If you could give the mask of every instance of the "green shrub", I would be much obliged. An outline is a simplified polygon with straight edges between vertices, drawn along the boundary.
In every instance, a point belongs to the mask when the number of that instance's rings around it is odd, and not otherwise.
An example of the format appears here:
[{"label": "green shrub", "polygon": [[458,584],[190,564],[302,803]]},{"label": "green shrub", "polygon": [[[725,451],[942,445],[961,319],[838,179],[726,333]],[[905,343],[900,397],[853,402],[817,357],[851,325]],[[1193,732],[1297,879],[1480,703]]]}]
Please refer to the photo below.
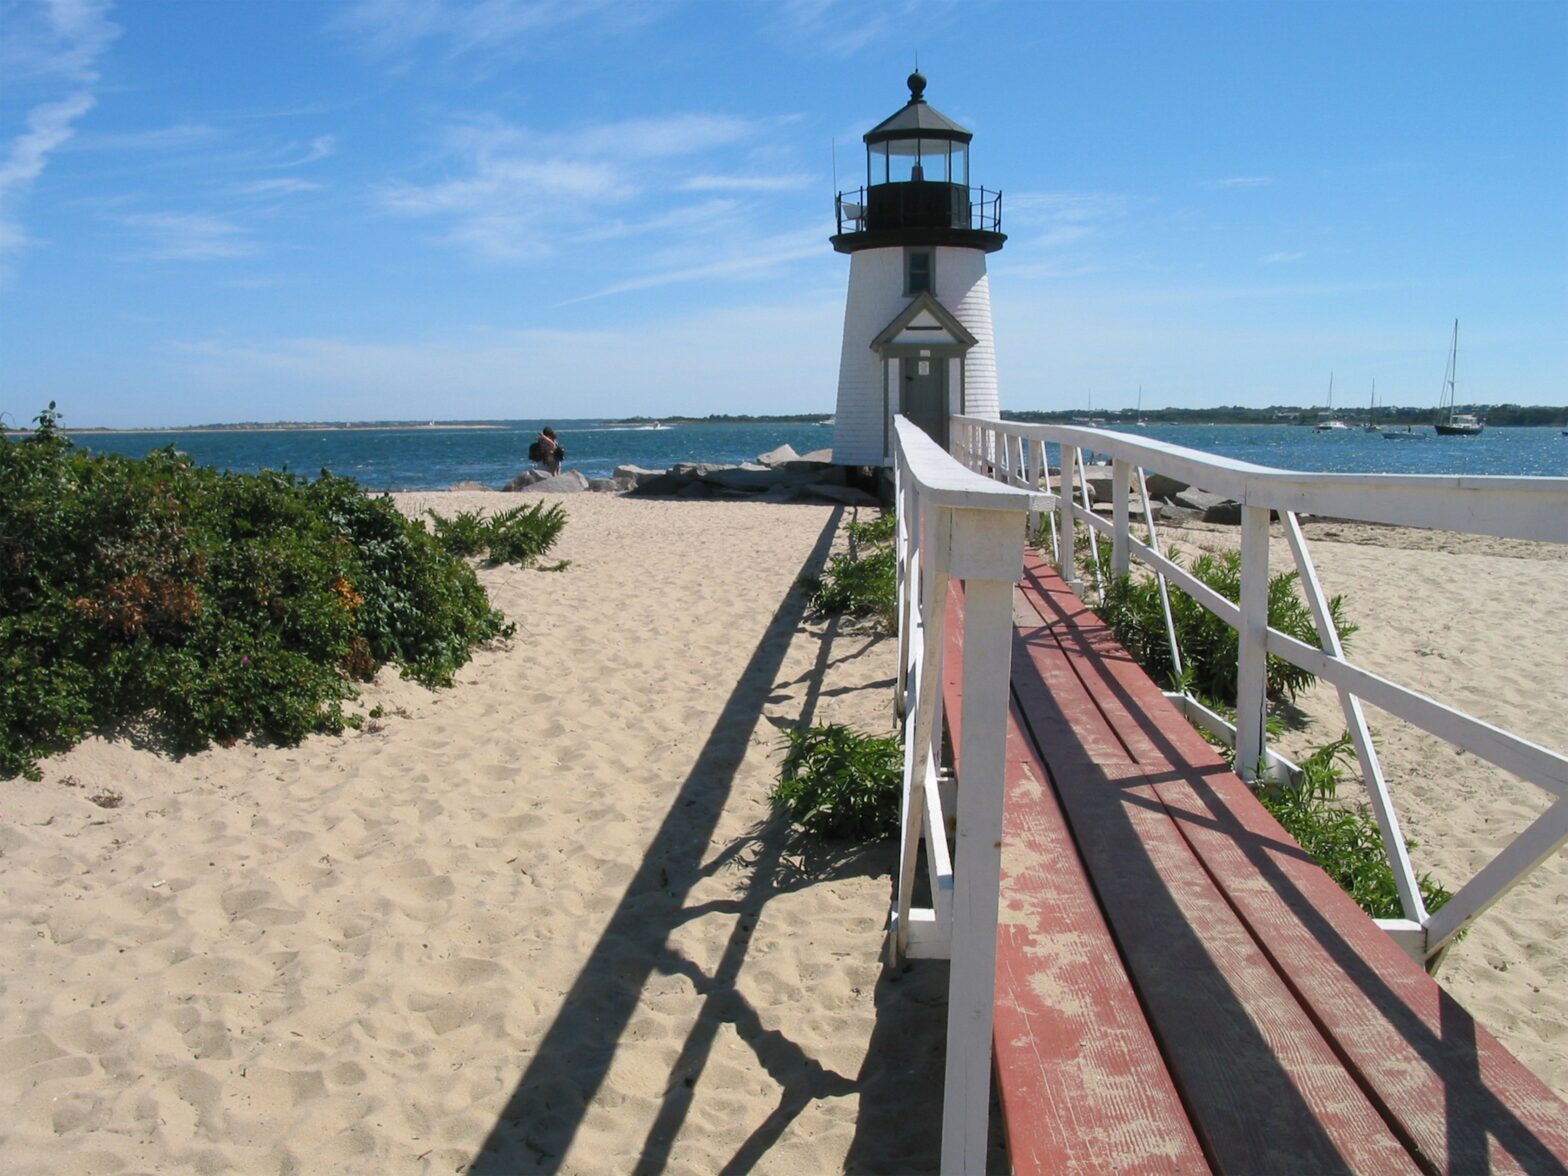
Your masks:
[{"label": "green shrub", "polygon": [[477,644],[512,633],[466,563],[447,554],[421,524],[403,517],[387,497],[370,498],[355,482],[325,473],[313,483],[281,472],[234,476],[195,466],[172,446],[139,459],[79,451],[59,432],[52,404],[39,418],[36,433],[19,441],[0,438],[0,777],[35,771],[37,757],[69,747],[92,730],[127,729],[179,753],[253,736],[291,743],[313,732],[343,730],[342,701],[386,662],[427,685],[446,685]]},{"label": "green shrub", "polygon": [[[1268,784],[1258,793],[1261,801],[1302,848],[1373,918],[1402,918],[1403,912],[1391,867],[1385,858],[1383,837],[1374,817],[1364,804],[1350,810],[1335,801],[1344,766],[1352,760],[1349,735],[1320,748],[1302,762],[1300,778],[1293,784]],[[1429,913],[1438,909],[1451,897],[1450,891],[1423,875],[1417,882]]]},{"label": "green shrub", "polygon": [[787,749],[778,784],[770,796],[799,824],[822,837],[874,840],[893,835],[899,828],[903,763],[902,741],[896,737],[876,737],[857,733],[842,725],[820,725],[786,733]]},{"label": "green shrub", "polygon": [[535,562],[553,547],[568,518],[561,504],[547,504],[541,501],[531,506],[517,506],[486,520],[483,511],[461,512],[449,519],[427,510],[437,542],[451,555],[470,558],[486,552],[490,563],[530,564]]},{"label": "green shrub", "polygon": [[[1184,681],[1196,697],[1234,703],[1239,637],[1236,630],[1174,584],[1169,590],[1170,605],[1183,662]],[[1157,582],[1152,576],[1128,576],[1109,578],[1099,612],[1120,641],[1156,680],[1176,683]],[[1319,643],[1311,612],[1297,591],[1297,572],[1272,575],[1268,589],[1269,626],[1315,647]],[[1235,603],[1240,600],[1240,556],[1235,552],[1201,554],[1190,567],[1194,577]],[[1275,655],[1266,656],[1265,691],[1271,699],[1296,696],[1316,679],[1311,673]],[[1331,620],[1345,645],[1358,628],[1344,621],[1342,596],[1334,596],[1328,603]],[[1102,566],[1110,567],[1108,545],[1102,551]],[[1179,563],[1178,554],[1172,551],[1169,558]]]},{"label": "green shrub", "polygon": [[532,507],[518,506],[503,512],[490,520],[487,541],[489,560],[493,563],[525,564],[535,562],[553,547],[566,522],[566,512],[560,504],[547,505],[541,501]]},{"label": "green shrub", "polygon": [[872,618],[888,632],[897,628],[897,557],[892,541],[896,533],[896,516],[887,513],[869,522],[851,521],[846,527],[851,550],[831,557],[822,578],[803,578],[801,582],[808,594],[808,606],[817,613]]},{"label": "green shrub", "polygon": [[445,551],[460,557],[472,557],[480,555],[487,547],[489,529],[485,523],[483,511],[463,511],[449,519],[441,516],[433,510],[427,510],[435,537]]}]

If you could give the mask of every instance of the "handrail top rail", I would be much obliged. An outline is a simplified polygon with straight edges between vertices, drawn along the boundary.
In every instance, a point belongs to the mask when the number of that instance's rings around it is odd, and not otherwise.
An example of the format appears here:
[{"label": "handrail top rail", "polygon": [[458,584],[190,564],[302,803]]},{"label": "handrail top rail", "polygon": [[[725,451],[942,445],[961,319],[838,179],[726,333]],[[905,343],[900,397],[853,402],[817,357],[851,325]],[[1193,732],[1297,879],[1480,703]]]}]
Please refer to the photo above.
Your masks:
[{"label": "handrail top rail", "polygon": [[[1264,466],[1116,431],[1089,427],[1004,421],[956,415],[952,422],[1001,430],[1031,439],[1073,445],[1184,479],[1207,491],[1228,496],[1244,505],[1322,514],[1368,522],[1435,527],[1507,537],[1568,543],[1568,478],[1544,476],[1346,473],[1296,471]],[[1460,493],[1465,501],[1456,512],[1442,510],[1441,497]]]},{"label": "handrail top rail", "polygon": [[1048,504],[1049,495],[1004,485],[959,463],[922,429],[901,414],[894,417],[894,425],[910,476],[922,495],[935,505],[952,508],[1025,511],[1042,509]]}]

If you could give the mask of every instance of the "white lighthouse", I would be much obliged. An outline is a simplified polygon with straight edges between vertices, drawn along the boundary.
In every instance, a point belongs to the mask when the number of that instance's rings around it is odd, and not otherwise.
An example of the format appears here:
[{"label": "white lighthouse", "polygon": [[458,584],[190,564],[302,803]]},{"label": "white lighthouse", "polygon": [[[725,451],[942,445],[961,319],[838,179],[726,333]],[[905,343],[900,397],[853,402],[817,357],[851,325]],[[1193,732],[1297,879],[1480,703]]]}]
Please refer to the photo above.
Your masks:
[{"label": "white lighthouse", "polygon": [[908,77],[909,103],[865,135],[867,162],[866,187],[837,193],[838,233],[831,239],[835,250],[851,256],[839,379],[833,452],[835,464],[880,466],[892,463],[892,417],[900,412],[947,447],[949,416],[959,414],[996,418],[1000,411],[986,255],[1001,248],[1006,238],[1000,231],[1000,192],[969,187],[969,146],[972,134],[924,102],[925,79],[918,71]]}]

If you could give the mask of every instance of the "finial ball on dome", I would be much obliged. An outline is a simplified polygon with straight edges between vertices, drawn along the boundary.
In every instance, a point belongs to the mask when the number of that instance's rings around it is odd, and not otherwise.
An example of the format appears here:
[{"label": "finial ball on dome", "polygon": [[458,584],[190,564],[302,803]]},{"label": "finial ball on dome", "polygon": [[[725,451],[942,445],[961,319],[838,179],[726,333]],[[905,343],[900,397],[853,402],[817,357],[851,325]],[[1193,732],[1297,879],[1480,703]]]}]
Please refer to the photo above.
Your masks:
[{"label": "finial ball on dome", "polygon": [[909,75],[907,82],[908,87],[911,93],[911,100],[917,102],[923,101],[923,93],[927,83],[926,78],[917,70]]}]

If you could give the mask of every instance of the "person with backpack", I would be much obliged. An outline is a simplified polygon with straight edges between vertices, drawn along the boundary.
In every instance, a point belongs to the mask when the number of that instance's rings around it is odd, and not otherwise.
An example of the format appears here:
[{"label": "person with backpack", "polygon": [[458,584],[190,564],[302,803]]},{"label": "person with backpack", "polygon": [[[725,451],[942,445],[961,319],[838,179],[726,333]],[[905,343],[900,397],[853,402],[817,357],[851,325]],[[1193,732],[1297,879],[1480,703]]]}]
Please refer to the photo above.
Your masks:
[{"label": "person with backpack", "polygon": [[557,439],[557,435],[552,427],[545,426],[530,447],[528,453],[529,459],[553,476],[559,473],[561,464],[565,457],[565,451]]}]

